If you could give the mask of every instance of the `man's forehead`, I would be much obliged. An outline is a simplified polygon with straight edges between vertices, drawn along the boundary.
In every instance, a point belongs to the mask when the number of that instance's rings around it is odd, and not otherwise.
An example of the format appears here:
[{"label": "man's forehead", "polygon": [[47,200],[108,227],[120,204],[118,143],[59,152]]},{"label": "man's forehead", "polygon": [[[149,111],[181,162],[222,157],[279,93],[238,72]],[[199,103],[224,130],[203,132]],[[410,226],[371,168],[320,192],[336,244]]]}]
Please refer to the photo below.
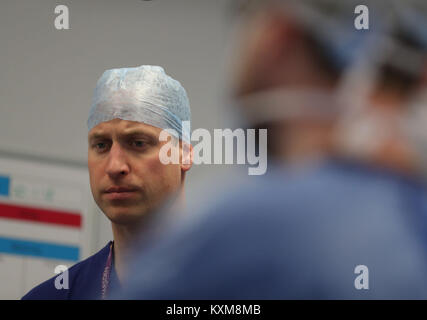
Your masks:
[{"label": "man's forehead", "polygon": [[89,131],[89,138],[93,136],[109,134],[116,133],[128,134],[135,133],[143,133],[157,136],[162,129],[140,122],[118,119],[114,119],[109,121],[100,123]]}]

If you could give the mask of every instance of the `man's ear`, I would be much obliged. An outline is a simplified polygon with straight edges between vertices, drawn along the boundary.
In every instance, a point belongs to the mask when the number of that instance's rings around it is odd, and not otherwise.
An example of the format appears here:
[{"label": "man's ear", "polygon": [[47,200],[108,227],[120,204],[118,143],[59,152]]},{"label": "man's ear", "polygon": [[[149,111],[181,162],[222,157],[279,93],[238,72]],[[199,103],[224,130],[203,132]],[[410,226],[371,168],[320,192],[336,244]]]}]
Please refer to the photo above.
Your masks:
[{"label": "man's ear", "polygon": [[185,172],[189,170],[192,167],[194,156],[193,148],[191,144],[183,141],[180,141],[181,149],[180,155],[181,157],[180,165],[181,163],[181,170]]}]

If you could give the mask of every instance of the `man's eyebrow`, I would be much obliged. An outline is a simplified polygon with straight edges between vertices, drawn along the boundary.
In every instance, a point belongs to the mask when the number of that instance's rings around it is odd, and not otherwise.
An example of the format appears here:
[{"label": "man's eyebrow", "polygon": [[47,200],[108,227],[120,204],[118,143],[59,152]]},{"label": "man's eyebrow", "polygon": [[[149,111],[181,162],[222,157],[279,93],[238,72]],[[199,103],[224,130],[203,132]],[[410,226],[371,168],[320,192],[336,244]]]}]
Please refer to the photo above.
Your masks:
[{"label": "man's eyebrow", "polygon": [[128,137],[131,136],[138,136],[145,137],[151,139],[156,139],[156,135],[152,133],[147,132],[140,129],[129,129],[120,134],[122,136]]},{"label": "man's eyebrow", "polygon": [[90,140],[103,139],[107,137],[107,134],[103,132],[96,132],[94,133],[89,135],[88,139]]},{"label": "man's eyebrow", "polygon": [[[137,137],[142,137],[151,140],[156,140],[157,136],[153,133],[141,130],[142,129],[129,129],[119,133],[120,138]],[[88,141],[92,141],[100,139],[105,139],[109,137],[109,134],[105,132],[99,131],[101,132],[95,132],[91,134],[89,134]]]}]

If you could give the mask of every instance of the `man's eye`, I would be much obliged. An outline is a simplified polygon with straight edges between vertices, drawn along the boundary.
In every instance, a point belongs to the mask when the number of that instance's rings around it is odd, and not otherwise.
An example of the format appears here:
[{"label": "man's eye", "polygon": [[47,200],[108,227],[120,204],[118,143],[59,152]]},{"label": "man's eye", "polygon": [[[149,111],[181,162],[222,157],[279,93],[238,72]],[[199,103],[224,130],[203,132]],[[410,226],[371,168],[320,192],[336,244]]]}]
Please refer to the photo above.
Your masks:
[{"label": "man's eye", "polygon": [[138,148],[141,148],[145,146],[145,142],[144,141],[136,140],[137,141],[132,141],[132,145]]},{"label": "man's eye", "polygon": [[95,146],[96,149],[100,151],[105,150],[107,146],[107,144],[103,142],[99,142],[101,143],[96,143]]}]

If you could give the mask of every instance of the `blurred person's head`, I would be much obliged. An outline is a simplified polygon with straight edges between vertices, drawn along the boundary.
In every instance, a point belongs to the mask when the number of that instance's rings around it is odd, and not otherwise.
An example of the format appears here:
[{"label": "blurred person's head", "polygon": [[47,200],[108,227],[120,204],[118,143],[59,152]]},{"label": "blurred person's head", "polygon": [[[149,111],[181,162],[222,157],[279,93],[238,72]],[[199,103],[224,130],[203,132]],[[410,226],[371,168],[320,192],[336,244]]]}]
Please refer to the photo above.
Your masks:
[{"label": "blurred person's head", "polygon": [[[191,161],[183,161],[182,157],[191,155],[183,150],[189,148],[188,134],[181,126],[183,121],[189,121],[190,115],[188,100],[184,88],[175,80],[166,75],[161,67],[142,66],[137,68],[107,70],[98,81],[88,122],[89,129],[88,138],[88,164],[92,194],[98,206],[113,223],[120,225],[137,226],[149,213],[154,211],[166,201],[171,199],[182,200],[186,172],[191,168]],[[179,149],[180,163],[163,164],[159,155],[161,148],[167,143],[172,143]],[[169,140],[165,141],[159,139],[162,131],[169,128],[176,129],[178,136],[169,135]]]},{"label": "blurred person's head", "polygon": [[[330,53],[322,40],[333,35],[326,32],[320,39],[314,31],[315,25],[329,18],[334,22],[334,10],[343,10],[349,6],[335,5],[333,1],[322,0],[318,1],[244,1],[242,22],[238,30],[240,35],[232,63],[233,67],[231,86],[232,96],[240,102],[242,111],[252,125],[268,129],[268,149],[270,154],[278,158],[283,158],[290,162],[296,162],[322,154],[330,149],[332,141],[331,132],[337,113],[329,111],[336,108],[328,100],[338,86],[342,68],[339,61]],[[352,19],[353,10],[340,17],[338,12],[337,21]],[[329,105],[324,110],[315,104]],[[319,29],[329,28],[322,24]],[[351,24],[354,20],[348,20]]]},{"label": "blurred person's head", "polygon": [[[240,35],[233,64],[232,94],[238,97],[244,96],[262,91],[283,87],[324,87],[331,88],[336,84],[338,73],[331,64],[324,59],[322,49],[310,32],[304,25],[294,10],[295,1],[240,1],[247,4],[247,7],[243,6],[243,20],[239,29]],[[304,3],[309,1],[300,1]]]},{"label": "blurred person's head", "polygon": [[[233,62],[235,68],[232,80],[232,95],[242,102],[243,112],[249,115],[249,121],[268,128],[269,152],[281,158],[299,161],[312,156],[334,153],[347,153],[346,144],[351,144],[351,139],[342,139],[336,144],[336,124],[341,121],[342,113],[347,113],[342,101],[337,99],[350,70],[355,68],[364,58],[372,58],[369,53],[374,52],[381,62],[373,67],[377,69],[375,80],[364,100],[364,110],[384,110],[381,116],[387,122],[405,112],[407,103],[413,96],[420,84],[421,70],[412,73],[399,69],[398,65],[387,63],[385,56],[388,52],[382,48],[375,51],[376,34],[385,34],[400,43],[409,42],[415,50],[424,57],[423,48],[412,39],[415,31],[401,25],[402,16],[390,18],[387,10],[391,8],[390,4],[384,7],[385,2],[377,1],[365,2],[370,11],[370,30],[356,30],[354,26],[356,1],[306,0],[297,1],[287,0],[252,1],[241,25],[239,44]],[[364,160],[407,167],[412,160],[413,153],[401,147],[409,142],[394,139],[382,140]],[[356,86],[347,90],[345,103],[360,99],[358,88],[366,86],[365,76],[370,77],[369,72],[356,80]],[[391,21],[393,29],[383,27]],[[346,136],[348,132],[340,130],[338,134]],[[404,57],[391,54],[401,61]],[[363,141],[369,144],[376,137],[371,137],[369,141]],[[360,152],[356,148],[351,156]],[[354,130],[350,135],[360,135]],[[412,8],[412,2],[407,5]]]}]

